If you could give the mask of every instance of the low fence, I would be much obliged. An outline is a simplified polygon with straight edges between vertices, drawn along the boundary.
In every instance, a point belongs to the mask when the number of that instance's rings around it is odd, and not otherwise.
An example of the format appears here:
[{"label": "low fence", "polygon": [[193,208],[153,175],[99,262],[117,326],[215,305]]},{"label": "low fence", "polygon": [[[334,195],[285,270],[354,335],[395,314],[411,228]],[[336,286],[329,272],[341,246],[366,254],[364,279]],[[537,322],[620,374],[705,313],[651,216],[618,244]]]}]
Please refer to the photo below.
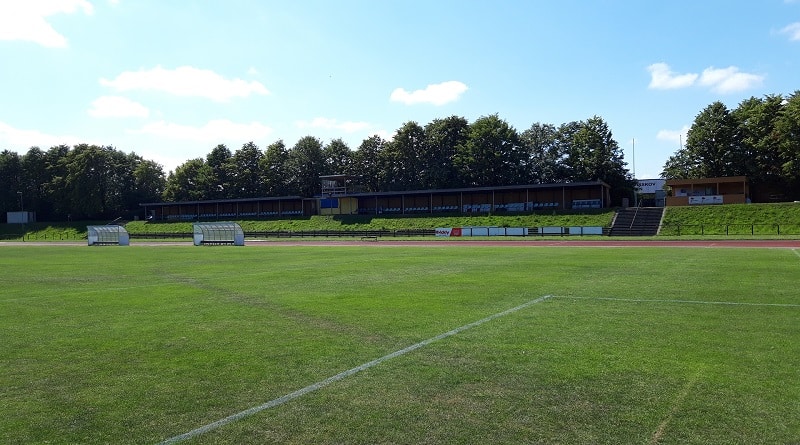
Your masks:
[{"label": "low fence", "polygon": [[275,231],[245,232],[245,237],[250,238],[316,238],[320,237],[331,238],[343,237],[358,238],[371,237],[369,238],[388,237],[420,237],[435,236],[435,230],[431,229],[407,229],[405,230],[327,230],[305,231]]},{"label": "low fence", "polygon": [[0,234],[0,240],[7,241],[69,241],[73,240],[78,241],[85,241],[87,238],[86,234],[77,234],[73,232],[57,233],[45,233],[29,232],[31,233],[17,234]]},{"label": "low fence", "polygon": [[794,223],[790,224],[663,224],[658,234],[664,236],[694,236],[717,235],[731,236],[738,235],[748,235],[753,236],[762,235],[779,236],[800,235],[800,223]]}]

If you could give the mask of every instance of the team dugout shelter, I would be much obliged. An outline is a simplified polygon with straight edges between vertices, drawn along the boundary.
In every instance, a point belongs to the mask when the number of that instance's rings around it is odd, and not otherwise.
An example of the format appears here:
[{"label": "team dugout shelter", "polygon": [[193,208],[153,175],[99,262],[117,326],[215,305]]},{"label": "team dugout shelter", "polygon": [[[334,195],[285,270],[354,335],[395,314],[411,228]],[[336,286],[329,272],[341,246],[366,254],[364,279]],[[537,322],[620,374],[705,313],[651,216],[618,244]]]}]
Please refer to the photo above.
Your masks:
[{"label": "team dugout shelter", "polygon": [[115,225],[97,225],[87,226],[87,241],[89,246],[102,245],[114,245],[129,246],[129,234],[125,228],[119,225]]},{"label": "team dugout shelter", "polygon": [[321,176],[321,195],[313,197],[303,197],[295,196],[153,203],[141,203],[148,221],[208,221],[259,218],[286,218],[317,215],[352,215],[477,214],[528,213],[541,211],[598,209],[610,207],[610,186],[602,181],[486,187],[380,192],[363,192],[356,184],[357,177],[343,175]]},{"label": "team dugout shelter", "polygon": [[193,224],[193,242],[195,246],[204,245],[220,245],[225,244],[239,246],[244,246],[244,233],[242,228],[238,223],[232,222],[199,222]]}]

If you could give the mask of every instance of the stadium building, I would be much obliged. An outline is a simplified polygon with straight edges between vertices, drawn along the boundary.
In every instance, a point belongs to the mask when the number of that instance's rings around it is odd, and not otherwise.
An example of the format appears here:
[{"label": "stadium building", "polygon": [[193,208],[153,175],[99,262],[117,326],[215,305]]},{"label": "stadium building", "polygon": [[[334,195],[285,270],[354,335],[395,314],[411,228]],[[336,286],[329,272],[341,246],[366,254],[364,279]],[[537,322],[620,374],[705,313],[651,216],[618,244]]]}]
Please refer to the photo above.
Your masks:
[{"label": "stadium building", "polygon": [[554,184],[535,184],[508,186],[386,192],[362,192],[354,183],[355,178],[345,175],[330,175],[321,177],[321,195],[313,197],[292,196],[152,203],[140,203],[148,220],[165,221],[191,221],[229,219],[280,218],[320,215],[389,215],[430,214],[478,214],[517,213],[574,209],[578,210],[606,208],[610,206],[610,186],[602,181],[596,181]]}]

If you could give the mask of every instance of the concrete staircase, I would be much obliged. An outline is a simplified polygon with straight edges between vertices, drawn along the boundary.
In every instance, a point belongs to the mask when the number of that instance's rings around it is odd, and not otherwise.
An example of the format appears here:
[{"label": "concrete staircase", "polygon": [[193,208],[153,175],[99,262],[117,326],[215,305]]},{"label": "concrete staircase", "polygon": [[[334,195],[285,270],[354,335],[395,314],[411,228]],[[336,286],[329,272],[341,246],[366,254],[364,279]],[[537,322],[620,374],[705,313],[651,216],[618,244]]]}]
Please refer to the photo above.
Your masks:
[{"label": "concrete staircase", "polygon": [[619,210],[616,215],[609,234],[611,236],[653,236],[657,234],[659,229],[664,209],[663,207],[639,207],[637,208],[628,208]]}]

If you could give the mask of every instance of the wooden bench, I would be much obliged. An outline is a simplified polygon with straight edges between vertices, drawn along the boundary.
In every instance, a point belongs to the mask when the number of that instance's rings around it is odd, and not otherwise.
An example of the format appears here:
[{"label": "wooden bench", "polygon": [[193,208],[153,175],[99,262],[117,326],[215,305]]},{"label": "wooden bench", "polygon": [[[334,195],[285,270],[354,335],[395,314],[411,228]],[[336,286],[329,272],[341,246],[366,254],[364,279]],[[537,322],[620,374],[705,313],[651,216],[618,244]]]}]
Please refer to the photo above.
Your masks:
[{"label": "wooden bench", "polygon": [[377,242],[378,241],[378,237],[377,236],[367,235],[368,236],[363,236],[360,238],[362,242],[363,241],[373,241]]}]

